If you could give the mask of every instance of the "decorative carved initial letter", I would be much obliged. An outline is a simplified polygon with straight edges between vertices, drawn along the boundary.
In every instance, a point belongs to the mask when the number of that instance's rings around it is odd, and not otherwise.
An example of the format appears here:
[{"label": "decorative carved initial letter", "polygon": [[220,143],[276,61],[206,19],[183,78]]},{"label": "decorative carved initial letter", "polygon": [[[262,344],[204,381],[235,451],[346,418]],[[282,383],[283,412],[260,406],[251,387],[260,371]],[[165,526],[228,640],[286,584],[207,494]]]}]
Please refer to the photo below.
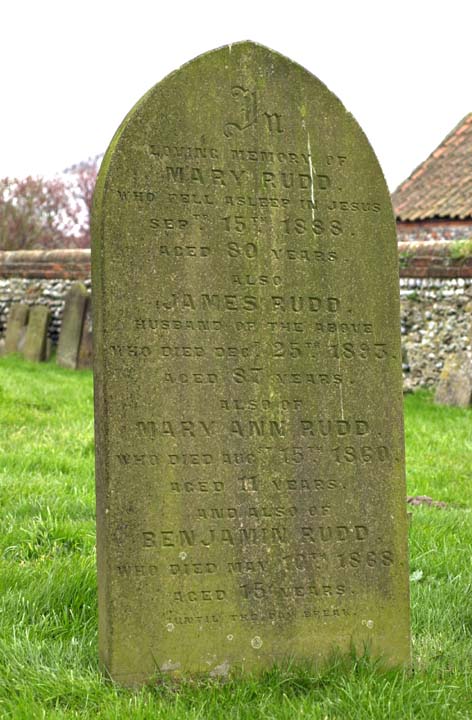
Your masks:
[{"label": "decorative carved initial letter", "polygon": [[251,126],[257,122],[257,103],[256,92],[240,86],[233,86],[231,93],[233,98],[241,101],[241,105],[240,114],[242,119],[241,122],[230,122],[225,125],[224,134],[227,137],[233,137],[236,131],[242,131]]}]

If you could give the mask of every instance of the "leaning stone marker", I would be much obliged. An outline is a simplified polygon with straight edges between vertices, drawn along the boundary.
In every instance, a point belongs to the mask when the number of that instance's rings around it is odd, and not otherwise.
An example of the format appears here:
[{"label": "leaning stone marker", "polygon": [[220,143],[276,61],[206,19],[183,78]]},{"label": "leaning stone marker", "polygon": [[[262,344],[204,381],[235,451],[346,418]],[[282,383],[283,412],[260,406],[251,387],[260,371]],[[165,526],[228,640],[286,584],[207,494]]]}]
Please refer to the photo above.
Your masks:
[{"label": "leaning stone marker", "polygon": [[435,395],[435,403],[440,404],[463,407],[469,407],[472,403],[472,353],[469,351],[463,351],[451,355],[446,362],[440,376]]},{"label": "leaning stone marker", "polygon": [[202,55],[152,88],[123,121],[104,159],[96,190],[93,229],[94,348],[100,652],[102,664],[115,680],[133,686],[164,673],[226,675],[236,668],[254,672],[285,660],[324,662],[336,651],[369,650],[390,666],[409,662],[409,607],[396,233],[389,194],[375,156],[358,124],[320,80],[286,58],[249,41]]},{"label": "leaning stone marker", "polygon": [[11,307],[8,320],[5,338],[5,354],[8,354],[18,352],[19,348],[18,347],[21,337],[25,330],[28,319],[29,308],[28,305],[19,303],[14,303]]},{"label": "leaning stone marker", "polygon": [[46,350],[47,333],[50,314],[49,308],[43,305],[38,305],[31,308],[29,314],[29,318],[24,343],[22,349],[22,353],[25,359],[35,362],[39,362],[45,360]]},{"label": "leaning stone marker", "polygon": [[78,282],[73,284],[66,296],[56,359],[58,365],[66,368],[73,369],[77,369],[79,349],[82,332],[88,294],[86,286]]}]

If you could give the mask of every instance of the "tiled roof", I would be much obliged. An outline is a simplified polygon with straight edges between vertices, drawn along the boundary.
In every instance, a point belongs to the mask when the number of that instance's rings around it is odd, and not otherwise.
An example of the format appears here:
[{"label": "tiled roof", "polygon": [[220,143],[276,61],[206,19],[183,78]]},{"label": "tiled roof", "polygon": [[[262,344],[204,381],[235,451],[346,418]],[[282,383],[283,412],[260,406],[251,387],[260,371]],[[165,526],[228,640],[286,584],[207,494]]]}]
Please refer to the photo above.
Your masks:
[{"label": "tiled roof", "polygon": [[438,218],[465,219],[472,217],[472,113],[469,113],[438,147],[395,191],[391,197],[397,219],[404,221],[411,221]]}]

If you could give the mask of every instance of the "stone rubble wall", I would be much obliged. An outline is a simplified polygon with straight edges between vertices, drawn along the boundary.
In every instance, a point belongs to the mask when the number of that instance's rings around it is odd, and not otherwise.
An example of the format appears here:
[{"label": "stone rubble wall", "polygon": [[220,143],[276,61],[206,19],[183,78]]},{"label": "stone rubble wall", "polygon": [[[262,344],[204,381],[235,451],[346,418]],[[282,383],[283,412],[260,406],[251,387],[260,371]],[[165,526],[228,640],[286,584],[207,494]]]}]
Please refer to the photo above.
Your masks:
[{"label": "stone rubble wall", "polygon": [[400,277],[401,321],[404,384],[406,390],[435,386],[448,356],[460,350],[472,351],[472,257],[471,253],[472,225],[470,221],[426,221],[413,223],[397,223]]},{"label": "stone rubble wall", "polygon": [[[400,275],[401,323],[404,379],[405,389],[434,386],[448,355],[461,349],[472,349],[472,257],[451,257],[449,250],[451,242],[424,240],[399,243]],[[9,309],[13,302],[27,302],[30,306],[38,303],[48,305],[53,313],[48,333],[54,344],[58,340],[65,296],[74,281],[81,280],[90,290],[90,251],[86,250],[0,252],[0,337],[4,336]]]},{"label": "stone rubble wall", "polygon": [[[30,305],[43,304],[49,306],[51,313],[48,335],[54,344],[58,343],[65,297],[72,284],[78,280],[62,279],[56,279],[0,278],[0,337],[4,337],[9,310],[12,303],[21,302]],[[91,279],[83,279],[82,281],[89,290],[91,289]]]},{"label": "stone rubble wall", "polygon": [[30,305],[41,304],[48,305],[51,311],[51,318],[48,334],[54,344],[58,342],[65,297],[73,282],[82,281],[87,288],[91,289],[91,267],[90,250],[75,249],[69,250],[55,250],[17,251],[0,252],[0,338],[4,336],[9,309],[13,303],[22,302]]},{"label": "stone rubble wall", "polygon": [[405,390],[435,386],[448,355],[459,350],[472,350],[472,278],[404,278],[400,279],[401,324],[404,383]]}]

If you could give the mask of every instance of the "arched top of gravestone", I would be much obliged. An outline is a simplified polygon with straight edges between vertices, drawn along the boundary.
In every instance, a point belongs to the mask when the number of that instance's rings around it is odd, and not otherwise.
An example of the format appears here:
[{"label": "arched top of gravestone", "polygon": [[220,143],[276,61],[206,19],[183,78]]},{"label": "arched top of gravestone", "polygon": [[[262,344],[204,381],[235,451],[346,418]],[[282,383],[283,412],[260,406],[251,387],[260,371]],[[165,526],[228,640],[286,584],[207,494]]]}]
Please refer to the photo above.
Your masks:
[{"label": "arched top of gravestone", "polygon": [[[130,110],[115,133],[102,163],[95,194],[95,216],[99,219],[104,194],[110,174],[128,175],[131,180],[136,176],[137,167],[129,163],[133,154],[140,168],[153,167],[177,156],[183,161],[201,160],[205,152],[216,161],[220,159],[221,150],[206,147],[210,141],[220,141],[228,147],[228,157],[243,162],[253,157],[255,162],[265,162],[264,145],[283,154],[288,140],[299,148],[305,148],[312,175],[328,162],[336,170],[343,169],[350,181],[355,181],[360,196],[367,189],[381,193],[390,223],[393,217],[388,189],[380,166],[367,138],[358,123],[337,97],[318,78],[303,67],[280,53],[247,39],[204,53],[175,70],[151,88]],[[304,162],[303,158],[287,156],[287,169],[293,170]],[[200,141],[197,147],[188,146],[189,138]],[[174,146],[160,147],[162,137],[167,144],[173,139]],[[332,152],[335,146],[337,154],[326,158],[326,147]],[[121,163],[125,154],[126,164]]]}]

